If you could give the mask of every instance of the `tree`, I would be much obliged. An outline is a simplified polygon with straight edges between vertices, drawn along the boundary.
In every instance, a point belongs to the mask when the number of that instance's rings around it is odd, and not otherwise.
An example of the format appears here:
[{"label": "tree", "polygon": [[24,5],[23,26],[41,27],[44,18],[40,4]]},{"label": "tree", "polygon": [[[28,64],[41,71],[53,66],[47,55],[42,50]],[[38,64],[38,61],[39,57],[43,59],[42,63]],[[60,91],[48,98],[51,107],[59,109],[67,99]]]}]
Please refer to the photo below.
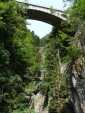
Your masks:
[{"label": "tree", "polygon": [[38,42],[36,43],[37,38],[34,37],[33,39],[32,34],[29,30],[27,30],[25,23],[24,9],[20,6],[13,0],[0,0],[0,112],[3,113],[11,113],[13,109],[16,109],[23,105],[24,106],[28,105],[27,104],[27,101],[25,97],[25,88],[28,84],[30,80],[29,76],[34,76],[38,66],[37,63],[36,54],[36,50],[37,52],[36,46]]}]

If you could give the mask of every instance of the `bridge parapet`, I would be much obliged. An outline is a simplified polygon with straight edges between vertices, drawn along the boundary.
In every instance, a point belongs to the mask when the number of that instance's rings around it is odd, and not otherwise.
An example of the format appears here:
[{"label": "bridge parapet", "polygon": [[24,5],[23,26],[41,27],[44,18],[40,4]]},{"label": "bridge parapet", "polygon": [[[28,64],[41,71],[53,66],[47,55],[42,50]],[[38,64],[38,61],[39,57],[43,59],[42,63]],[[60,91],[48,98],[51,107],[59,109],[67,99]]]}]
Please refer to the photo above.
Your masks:
[{"label": "bridge parapet", "polygon": [[64,13],[64,11],[58,10],[51,8],[49,8],[41,6],[31,4],[23,2],[17,1],[19,4],[19,5],[23,6],[23,7],[26,11],[25,15],[27,18],[40,21],[45,22],[54,26],[56,26],[62,23],[61,22],[61,21],[67,23],[67,17]]},{"label": "bridge parapet", "polygon": [[63,11],[54,9],[53,8],[49,8],[37,5],[29,4],[30,3],[21,2],[17,1],[21,4],[24,4],[24,8],[26,9],[30,9],[43,12],[53,15],[65,21],[67,20],[66,16]]},{"label": "bridge parapet", "polygon": [[67,20],[65,15],[63,11],[58,10],[44,7],[35,5],[29,4],[27,8],[30,9],[31,9],[44,12],[58,17],[64,20]]}]

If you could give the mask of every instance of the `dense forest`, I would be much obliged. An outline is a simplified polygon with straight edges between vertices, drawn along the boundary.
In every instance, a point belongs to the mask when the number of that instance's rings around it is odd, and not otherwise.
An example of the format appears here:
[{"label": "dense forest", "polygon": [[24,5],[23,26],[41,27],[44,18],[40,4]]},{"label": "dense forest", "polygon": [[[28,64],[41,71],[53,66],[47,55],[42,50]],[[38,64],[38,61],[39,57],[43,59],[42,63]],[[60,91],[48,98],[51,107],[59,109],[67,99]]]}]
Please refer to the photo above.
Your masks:
[{"label": "dense forest", "polygon": [[0,0],[0,113],[85,113],[85,76],[84,78],[85,72],[85,31],[84,33],[85,27],[85,0],[65,0],[64,3],[70,2],[71,6],[65,11],[65,15],[68,15],[67,18],[68,21],[64,23],[63,22],[58,26],[54,27],[51,33],[41,39],[32,32],[26,26],[26,10],[14,0]]}]

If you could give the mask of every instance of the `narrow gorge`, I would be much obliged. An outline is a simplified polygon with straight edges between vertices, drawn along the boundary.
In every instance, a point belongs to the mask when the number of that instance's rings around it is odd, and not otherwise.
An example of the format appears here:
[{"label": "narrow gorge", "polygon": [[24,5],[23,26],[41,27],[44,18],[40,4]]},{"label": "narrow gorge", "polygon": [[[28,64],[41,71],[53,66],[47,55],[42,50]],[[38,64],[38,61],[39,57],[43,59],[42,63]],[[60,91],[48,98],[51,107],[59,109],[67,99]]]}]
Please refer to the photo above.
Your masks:
[{"label": "narrow gorge", "polygon": [[[19,1],[11,0],[0,0],[0,113],[85,113],[85,0],[64,0],[63,3],[65,4],[66,8],[64,11],[56,10],[51,7],[51,8],[44,7],[36,5],[25,3]],[[30,20],[28,19],[33,18],[37,20],[40,20],[53,25],[53,28],[51,32],[42,38],[40,39],[35,33],[30,31],[28,23],[26,23],[26,19]],[[70,5],[68,7],[68,1]]]}]

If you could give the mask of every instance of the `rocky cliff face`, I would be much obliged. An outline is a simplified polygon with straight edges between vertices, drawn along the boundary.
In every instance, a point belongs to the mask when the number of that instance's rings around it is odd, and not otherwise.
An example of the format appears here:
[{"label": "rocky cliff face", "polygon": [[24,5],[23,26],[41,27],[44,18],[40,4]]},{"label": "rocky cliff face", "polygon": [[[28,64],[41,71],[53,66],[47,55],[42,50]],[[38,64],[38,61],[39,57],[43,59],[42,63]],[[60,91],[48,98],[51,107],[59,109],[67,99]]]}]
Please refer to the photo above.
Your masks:
[{"label": "rocky cliff face", "polygon": [[44,108],[44,103],[46,98],[45,94],[44,96],[41,92],[38,92],[34,97],[34,109],[36,113],[48,113],[48,109],[46,108]]},{"label": "rocky cliff face", "polygon": [[85,30],[84,32],[85,28],[85,26],[83,23],[79,28],[75,36],[76,37],[76,41],[73,43],[76,44],[76,47],[79,47],[81,51],[81,55],[80,55],[72,60],[69,66],[69,73],[70,77],[69,75],[70,90],[70,97],[72,102],[74,106],[75,112],[78,113],[85,113]]}]

